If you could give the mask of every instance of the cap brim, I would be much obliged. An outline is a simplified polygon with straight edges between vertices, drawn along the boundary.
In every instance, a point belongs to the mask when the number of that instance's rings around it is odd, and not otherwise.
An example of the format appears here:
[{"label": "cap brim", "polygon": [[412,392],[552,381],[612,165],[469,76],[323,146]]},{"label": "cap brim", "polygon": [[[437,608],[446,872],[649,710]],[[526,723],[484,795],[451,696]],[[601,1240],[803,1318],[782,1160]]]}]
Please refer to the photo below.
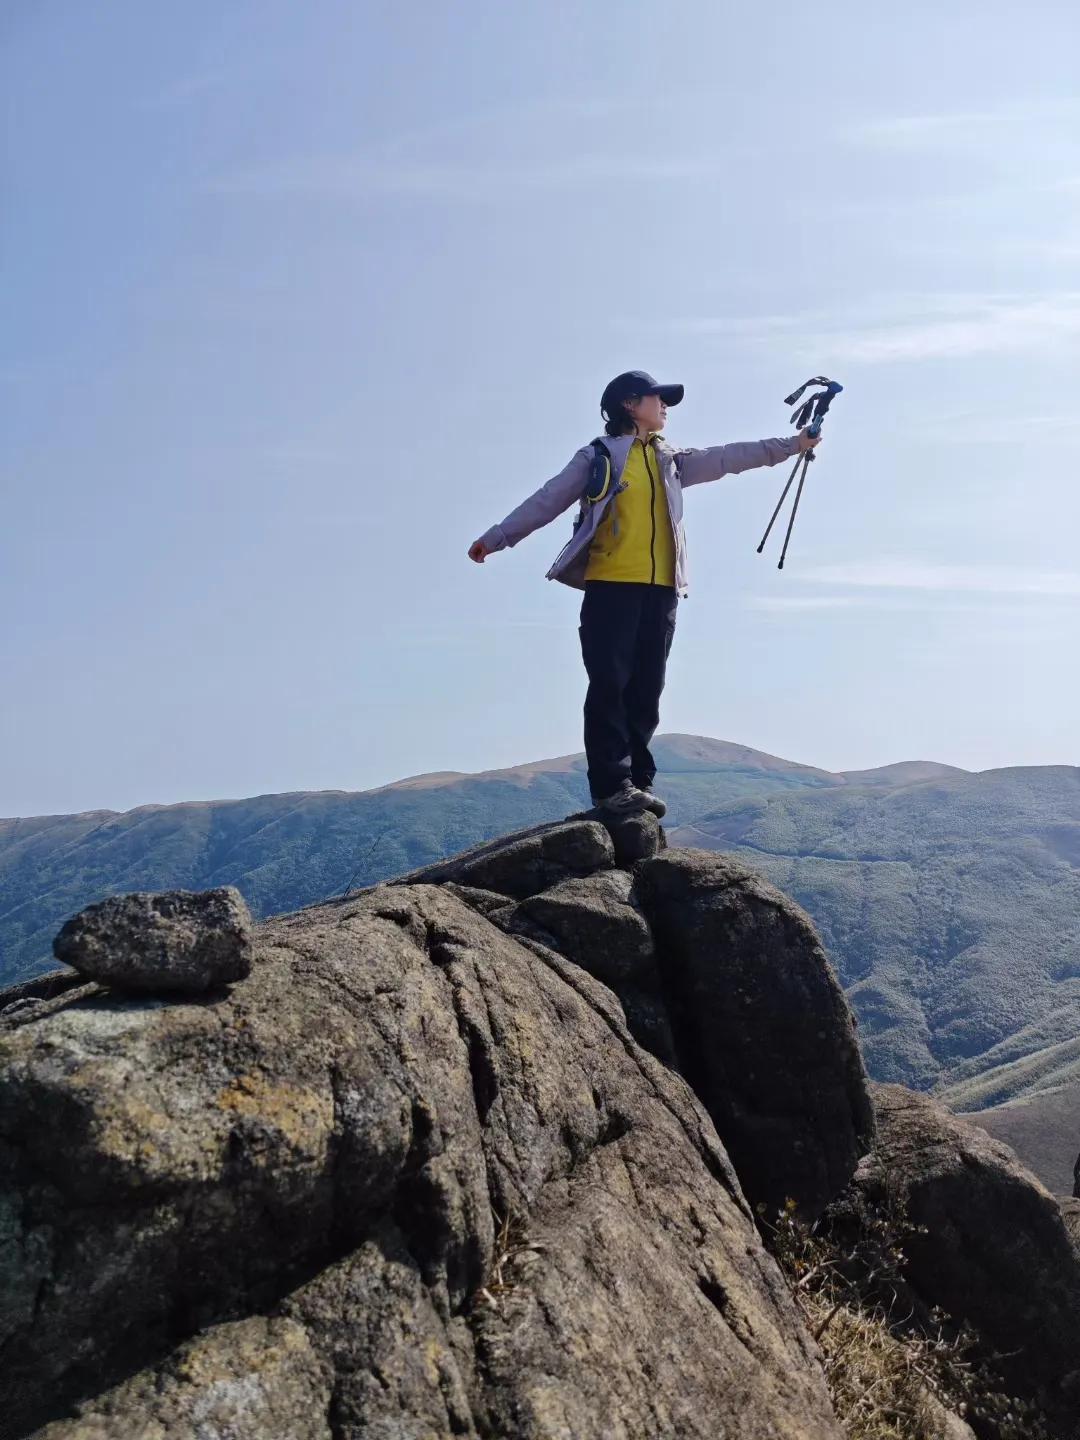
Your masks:
[{"label": "cap brim", "polygon": [[671,385],[658,385],[652,388],[648,393],[655,394],[668,406],[678,405],[684,399],[684,386],[679,384]]}]

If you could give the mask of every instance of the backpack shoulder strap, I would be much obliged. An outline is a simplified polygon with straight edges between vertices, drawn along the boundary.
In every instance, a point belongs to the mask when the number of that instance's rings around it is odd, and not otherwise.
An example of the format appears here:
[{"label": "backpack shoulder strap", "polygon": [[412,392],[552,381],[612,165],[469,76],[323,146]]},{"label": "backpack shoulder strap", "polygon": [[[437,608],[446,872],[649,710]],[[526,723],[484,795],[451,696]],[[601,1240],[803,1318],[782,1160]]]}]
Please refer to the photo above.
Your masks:
[{"label": "backpack shoulder strap", "polygon": [[610,451],[602,438],[598,437],[591,442],[593,453],[593,457],[590,467],[589,476],[582,502],[597,503],[609,493],[612,479],[612,459]]}]

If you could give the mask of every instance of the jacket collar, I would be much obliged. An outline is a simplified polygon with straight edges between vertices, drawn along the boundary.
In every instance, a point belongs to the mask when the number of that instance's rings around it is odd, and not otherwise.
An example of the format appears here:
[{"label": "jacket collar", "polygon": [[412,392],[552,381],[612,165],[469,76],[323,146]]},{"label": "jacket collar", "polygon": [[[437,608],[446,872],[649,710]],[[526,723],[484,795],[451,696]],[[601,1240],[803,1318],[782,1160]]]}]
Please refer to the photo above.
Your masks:
[{"label": "jacket collar", "polygon": [[[628,452],[637,438],[636,434],[625,433],[616,437],[604,435],[599,437],[609,448],[616,447],[624,447]],[[668,450],[673,449],[661,431],[650,432],[649,438],[659,449]]]}]

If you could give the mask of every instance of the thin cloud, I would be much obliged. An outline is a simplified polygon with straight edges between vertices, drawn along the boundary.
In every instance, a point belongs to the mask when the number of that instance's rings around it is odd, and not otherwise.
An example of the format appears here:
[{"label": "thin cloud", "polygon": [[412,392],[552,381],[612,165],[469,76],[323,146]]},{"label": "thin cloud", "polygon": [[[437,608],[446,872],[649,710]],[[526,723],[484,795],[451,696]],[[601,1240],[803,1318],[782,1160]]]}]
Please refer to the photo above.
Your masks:
[{"label": "thin cloud", "polygon": [[1008,443],[1030,444],[1041,441],[1057,444],[1080,436],[1080,415],[996,415],[978,411],[919,418],[907,427],[907,433],[921,435],[933,440],[935,444],[946,443],[969,444],[975,441],[997,444]]},{"label": "thin cloud", "polygon": [[782,613],[830,610],[861,607],[863,603],[861,599],[848,596],[751,596],[745,603],[745,608],[766,613]]},{"label": "thin cloud", "polygon": [[450,140],[457,142],[470,135],[506,134],[509,129],[532,123],[577,125],[613,117],[638,109],[638,100],[625,95],[606,97],[550,97],[521,100],[485,109],[440,116],[437,122],[398,132],[382,140],[367,153],[387,156],[406,154],[420,146],[444,145]]},{"label": "thin cloud", "polygon": [[[926,612],[973,613],[984,615],[988,612],[986,603],[959,600],[925,592],[912,591],[887,594],[862,592],[855,596],[832,595],[752,596],[745,603],[744,608],[768,615],[794,615],[827,612],[844,612],[860,614],[870,611],[897,613]],[[1014,604],[994,606],[994,614],[1019,613],[1019,608]]]},{"label": "thin cloud", "polygon": [[[994,234],[980,239],[980,252],[984,261],[993,261],[1021,259],[1074,265],[1080,258],[1080,239],[1067,238],[1046,239],[1031,235],[1009,238]],[[906,252],[909,257],[931,257],[938,262],[946,258],[959,259],[971,259],[971,242],[958,235],[945,242],[937,235],[927,237],[925,241],[911,240],[906,243]],[[1015,194],[1009,200],[1015,202]]]},{"label": "thin cloud", "polygon": [[852,595],[831,594],[778,596],[762,595],[747,597],[742,604],[744,610],[775,621],[835,617],[840,620],[868,615],[929,615],[935,617],[972,617],[996,628],[985,633],[1001,636],[1003,625],[1044,627],[1051,622],[1074,624],[1076,614],[1075,596],[1027,592],[1021,594],[983,591],[964,593],[946,589],[874,590],[867,587]]},{"label": "thin cloud", "polygon": [[451,200],[499,199],[512,191],[573,189],[613,180],[683,183],[690,180],[719,177],[727,172],[727,162],[717,155],[637,157],[621,153],[596,152],[571,156],[557,161],[518,166],[462,167],[435,161],[416,161],[394,158],[309,157],[278,165],[257,168],[208,181],[205,189],[224,195],[308,194],[347,200],[361,200],[383,195]]},{"label": "thin cloud", "polygon": [[1066,263],[1074,263],[1080,260],[1080,242],[1060,242],[1031,240],[1000,247],[1007,253],[1045,260]]},{"label": "thin cloud", "polygon": [[922,150],[929,148],[938,153],[944,147],[981,148],[1001,136],[1026,144],[1030,143],[1024,131],[1040,123],[1052,125],[1056,132],[1080,115],[1080,104],[1075,97],[1041,97],[1036,99],[1015,101],[991,109],[886,117],[860,122],[845,129],[843,136],[846,141],[882,148]]},{"label": "thin cloud", "polygon": [[979,112],[885,117],[861,123],[848,130],[844,136],[849,140],[877,146],[908,148],[940,147],[943,142],[960,143],[973,143],[982,139],[987,128],[1002,124],[999,112]]},{"label": "thin cloud", "polygon": [[[626,117],[638,114],[637,100],[621,95],[606,97],[560,97],[522,101],[447,117],[436,123],[398,132],[346,152],[298,155],[209,178],[203,187],[217,194],[242,195],[310,194],[345,200],[360,200],[388,195],[446,200],[497,199],[512,191],[572,189],[612,180],[676,183],[729,176],[731,153],[757,147],[729,137],[719,154],[715,145],[689,154],[684,146],[664,145],[663,129],[655,136],[652,155],[626,148]],[[682,96],[659,98],[649,106],[654,122],[660,114],[670,128],[687,105]]]},{"label": "thin cloud", "polygon": [[[836,363],[875,364],[1023,353],[1073,344],[1080,335],[1080,291],[1031,296],[950,293],[890,303],[887,312],[874,315],[872,302],[866,302],[856,313],[838,314],[818,310],[780,316],[702,317],[674,322],[674,328],[684,333],[711,335],[767,347],[779,341],[787,350],[822,358],[821,363],[830,366]],[[860,324],[861,315],[873,317]]]},{"label": "thin cloud", "polygon": [[168,109],[182,106],[201,99],[210,91],[221,88],[234,78],[232,72],[222,66],[178,77],[154,94],[143,97],[135,103],[142,109]]},{"label": "thin cloud", "polygon": [[893,589],[934,592],[962,592],[989,595],[1018,595],[1061,597],[1080,597],[1080,572],[1027,569],[1002,566],[969,566],[894,559],[884,559],[811,567],[802,571],[799,578],[810,583],[857,587],[865,589]]},{"label": "thin cloud", "polygon": [[922,323],[881,326],[831,337],[831,346],[839,355],[854,362],[874,363],[1014,353],[1074,339],[1080,334],[1080,293],[1023,301],[986,300],[975,304],[967,315]]},{"label": "thin cloud", "polygon": [[566,632],[566,622],[561,619],[539,619],[487,616],[479,620],[473,615],[460,620],[420,621],[388,621],[380,628],[407,634],[413,634],[428,638],[434,638],[463,634],[474,637],[479,631],[526,629],[551,630]]},{"label": "thin cloud", "polygon": [[316,466],[335,466],[356,465],[356,456],[345,452],[322,448],[311,448],[299,446],[280,445],[263,447],[258,453],[267,461],[286,464],[300,464]]}]

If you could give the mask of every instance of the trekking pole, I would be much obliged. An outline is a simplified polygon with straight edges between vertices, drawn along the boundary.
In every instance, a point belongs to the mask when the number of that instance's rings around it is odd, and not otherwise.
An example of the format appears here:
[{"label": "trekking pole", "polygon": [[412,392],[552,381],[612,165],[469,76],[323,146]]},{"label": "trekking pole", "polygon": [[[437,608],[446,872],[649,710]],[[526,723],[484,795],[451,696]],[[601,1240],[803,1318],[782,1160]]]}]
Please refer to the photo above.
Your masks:
[{"label": "trekking pole", "polygon": [[[801,429],[808,419],[813,419],[808,432],[815,439],[820,433],[822,421],[835,395],[844,389],[839,383],[820,376],[811,378],[785,399],[785,405],[797,404],[804,391],[811,385],[824,385],[825,389],[809,397],[792,416],[792,424]],[[797,473],[801,473],[777,569],[783,569],[789,543],[809,464],[815,457],[812,449],[808,449],[799,456],[776,506],[757,550],[761,554]]]},{"label": "trekking pole", "polygon": [[804,484],[808,467],[808,462],[813,459],[813,452],[809,450],[805,452],[803,466],[784,540],[780,558],[778,564],[778,569],[783,569],[788,547]]},{"label": "trekking pole", "polygon": [[796,474],[803,462],[804,457],[800,455],[788,479],[780,498],[777,503],[761,541],[757,549],[757,553],[761,554],[772,528],[786,498]]}]

